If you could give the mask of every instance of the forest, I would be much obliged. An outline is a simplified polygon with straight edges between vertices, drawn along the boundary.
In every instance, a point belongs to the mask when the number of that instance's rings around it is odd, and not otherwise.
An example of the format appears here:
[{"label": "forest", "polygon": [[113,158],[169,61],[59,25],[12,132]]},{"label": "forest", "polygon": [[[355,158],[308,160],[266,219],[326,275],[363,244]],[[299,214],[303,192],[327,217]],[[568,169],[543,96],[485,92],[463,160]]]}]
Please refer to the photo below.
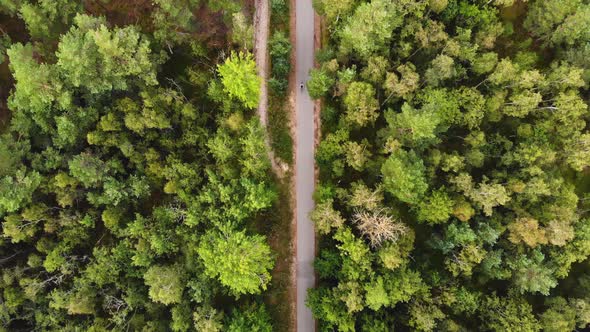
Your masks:
[{"label": "forest", "polygon": [[314,7],[324,18],[323,48],[317,52],[318,67],[312,71],[307,87],[312,97],[322,100],[321,123],[322,138],[315,155],[320,172],[313,218],[318,232],[320,248],[315,268],[320,281],[307,300],[321,331],[581,331],[590,325],[590,141],[588,104],[590,76],[590,2],[586,0],[314,0]]},{"label": "forest", "polygon": [[[264,294],[273,288],[271,272],[277,258],[269,243],[269,225],[275,218],[279,192],[266,152],[263,129],[256,114],[260,85],[253,56],[253,2],[232,0],[0,0],[0,331],[272,331],[274,323]],[[274,1],[285,11],[285,1]]]},{"label": "forest", "polygon": [[[290,97],[292,93],[293,5],[301,0],[270,0],[269,63],[268,82],[258,76],[254,42],[255,0],[0,0],[0,331],[144,331],[263,332],[292,330],[292,227],[291,171],[294,161]],[[320,140],[315,152],[318,177],[312,216],[319,246],[314,266],[318,282],[305,299],[322,332],[463,331],[584,331],[590,326],[590,0],[312,0],[321,22],[317,63],[303,89],[321,104]],[[269,87],[267,129],[257,113],[263,83]],[[287,172],[283,180],[272,170],[276,161]]]}]

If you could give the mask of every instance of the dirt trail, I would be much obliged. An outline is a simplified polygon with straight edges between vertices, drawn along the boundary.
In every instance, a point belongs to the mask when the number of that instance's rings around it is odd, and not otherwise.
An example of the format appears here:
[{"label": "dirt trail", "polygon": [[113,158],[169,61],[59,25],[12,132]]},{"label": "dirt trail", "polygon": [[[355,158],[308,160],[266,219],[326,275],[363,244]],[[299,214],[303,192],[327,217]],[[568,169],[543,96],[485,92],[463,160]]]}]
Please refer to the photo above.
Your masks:
[{"label": "dirt trail", "polygon": [[[267,111],[268,107],[268,72],[269,64],[268,49],[269,27],[270,17],[269,0],[256,0],[255,5],[255,13],[254,22],[255,36],[254,53],[257,66],[258,75],[261,79],[261,85],[258,112],[262,125],[267,129],[268,121]],[[271,147],[268,132],[266,130],[265,141],[266,147],[273,171],[281,178],[286,171],[278,165]]]}]

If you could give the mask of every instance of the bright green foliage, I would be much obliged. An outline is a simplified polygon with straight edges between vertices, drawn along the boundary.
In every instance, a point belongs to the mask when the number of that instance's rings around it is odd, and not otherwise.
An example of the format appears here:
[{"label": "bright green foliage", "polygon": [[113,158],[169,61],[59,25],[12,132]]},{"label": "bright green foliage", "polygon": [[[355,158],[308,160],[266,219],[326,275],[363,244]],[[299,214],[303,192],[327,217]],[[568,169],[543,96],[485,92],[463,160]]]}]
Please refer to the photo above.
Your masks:
[{"label": "bright green foliage", "polygon": [[347,112],[346,117],[349,122],[356,126],[366,126],[372,124],[377,119],[378,115],[377,111],[378,107],[378,102],[375,98],[375,90],[370,84],[359,82],[353,82],[348,88],[346,95],[344,99],[344,103]]},{"label": "bright green foliage", "polygon": [[341,50],[344,54],[351,54],[356,53],[362,58],[366,59],[375,53],[383,50],[389,40],[392,36],[392,31],[401,25],[403,15],[396,5],[389,1],[385,0],[372,0],[371,2],[363,3],[357,7],[353,15],[351,15],[340,32],[341,44],[340,42]]},{"label": "bright green foliage", "polygon": [[336,21],[345,15],[349,14],[358,2],[357,0],[314,0],[313,2],[315,10],[322,15],[325,16],[329,23],[334,24],[338,22]]},{"label": "bright green foliage", "polygon": [[436,129],[440,122],[437,114],[429,112],[428,110],[419,110],[413,109],[409,104],[405,103],[402,106],[402,113],[394,113],[391,111],[386,112],[385,117],[390,128],[391,135],[399,140],[403,144],[407,146],[422,146],[436,139]]},{"label": "bright green foliage", "polygon": [[222,65],[218,65],[218,70],[225,92],[230,96],[239,100],[246,107],[252,109],[258,105],[260,84],[260,79],[257,75],[256,70],[256,65],[250,53],[239,53],[233,53],[225,61]]},{"label": "bright green foliage", "polygon": [[199,4],[199,0],[190,0],[186,1],[178,0],[155,0],[154,3],[159,6],[160,11],[156,15],[163,15],[167,21],[185,29],[189,27],[190,22],[193,18],[191,14],[192,10]]},{"label": "bright green foliage", "polygon": [[194,327],[196,331],[215,332],[221,332],[223,327],[222,322],[223,313],[209,306],[204,307],[197,307],[196,311],[193,314]]},{"label": "bright green foliage", "polygon": [[383,86],[386,92],[390,93],[391,96],[400,97],[400,98],[409,99],[414,91],[418,88],[419,84],[420,76],[415,71],[415,66],[410,63],[401,65],[397,68],[397,72],[399,72],[399,76],[394,72],[387,72],[385,80]]},{"label": "bright green foliage", "polygon": [[69,167],[71,175],[87,187],[95,186],[102,181],[105,177],[106,166],[104,162],[97,157],[88,153],[83,153],[76,156],[69,162]]},{"label": "bright green foliage", "polygon": [[99,19],[84,15],[78,15],[75,19],[76,27],[71,29],[68,33],[64,35],[60,42],[57,54],[58,60],[57,65],[60,71],[74,87],[84,87],[92,93],[98,93],[113,90],[126,90],[130,80],[136,80],[147,85],[156,85],[154,61],[151,59],[149,42],[134,27],[110,30],[106,27],[105,22]]},{"label": "bright green foliage", "polygon": [[417,218],[419,221],[423,221],[434,224],[439,223],[443,223],[447,221],[453,211],[454,202],[449,198],[447,193],[441,188],[441,189],[432,192],[430,196],[419,204]]},{"label": "bright green foliage", "polygon": [[520,299],[506,298],[501,298],[493,295],[485,299],[483,306],[480,310],[481,312],[485,328],[495,331],[503,331],[508,330],[528,332],[540,331],[541,327],[539,323],[532,313],[532,307],[526,302]]},{"label": "bright green foliage", "polygon": [[574,308],[570,307],[566,300],[560,297],[549,300],[549,308],[541,315],[540,320],[543,330],[548,332],[569,331],[575,330],[576,326],[576,312]]},{"label": "bright green foliage", "polygon": [[273,89],[278,95],[283,96],[286,94],[289,83],[288,78],[291,68],[291,44],[289,38],[281,31],[277,31],[272,36],[269,42],[270,53],[272,65],[271,72],[271,77],[268,82],[271,89]]},{"label": "bright green foliage", "polygon": [[412,204],[417,203],[427,190],[428,184],[426,183],[424,174],[425,168],[422,162],[413,151],[407,152],[403,150],[399,150],[393,154],[386,160],[381,169],[383,179],[384,189],[389,192],[401,201]]},{"label": "bright green foliage", "polygon": [[25,169],[20,169],[12,176],[6,176],[0,180],[0,192],[3,194],[0,197],[0,216],[8,212],[15,212],[32,201],[34,191],[38,188],[41,183],[42,178],[40,174],[36,171],[27,172]]},{"label": "bright green foliage", "polygon": [[50,37],[55,38],[55,33],[63,26],[70,23],[73,15],[80,11],[80,4],[66,0],[40,0],[37,4],[25,2],[20,5],[19,13],[26,25],[32,37],[36,39],[46,39]]},{"label": "bright green foliage", "polygon": [[39,124],[42,128],[47,129],[48,121],[46,113],[53,103],[57,103],[60,107],[64,108],[69,107],[71,100],[70,93],[64,90],[63,83],[57,80],[57,69],[53,66],[45,64],[38,64],[33,57],[34,49],[30,44],[24,45],[16,42],[7,52],[10,62],[11,69],[16,82],[15,87],[15,91],[10,100],[11,107],[19,111],[26,112],[31,112],[33,120]]},{"label": "bright green foliage", "polygon": [[443,11],[447,6],[448,4],[448,0],[430,0],[429,3],[430,8],[437,13],[439,13]]},{"label": "bright green foliage", "polygon": [[[260,236],[248,236],[243,232],[229,231],[225,233],[208,233],[203,239],[198,249],[198,252],[205,266],[207,273],[212,276],[218,278],[221,284],[229,288],[233,294],[237,296],[245,294],[257,294],[266,289],[271,277],[269,271],[273,265],[273,261],[269,247],[264,241],[264,237]],[[223,252],[223,256],[218,254]]]},{"label": "bright green foliage", "polygon": [[525,21],[525,27],[534,34],[542,37],[547,40],[551,38],[551,34],[556,30],[557,26],[561,24],[568,16],[576,12],[577,8],[582,4],[580,0],[550,0],[546,1],[534,1],[531,5]]},{"label": "bright green foliage", "polygon": [[320,233],[328,234],[333,228],[339,229],[344,223],[344,220],[338,211],[334,210],[332,200],[328,200],[318,204],[310,216],[311,220],[315,223],[316,229]]},{"label": "bright green foliage", "polygon": [[312,69],[310,73],[310,78],[307,83],[307,88],[309,93],[312,98],[317,99],[323,97],[330,89],[334,85],[335,81],[329,74],[325,69]]},{"label": "bright green foliage", "polygon": [[152,300],[162,303],[166,305],[175,303],[179,303],[182,297],[183,288],[183,282],[181,272],[178,267],[172,266],[152,266],[147,271],[144,276],[146,283],[149,287],[149,295]]},{"label": "bright green foliage", "polygon": [[425,73],[425,78],[428,83],[433,86],[438,86],[444,80],[452,78],[457,75],[453,58],[443,54],[436,57],[432,62],[431,66]]},{"label": "bright green foliage", "polygon": [[590,5],[580,0],[474,1],[462,0],[384,1],[378,0],[333,2],[317,0],[314,5],[327,19],[327,34],[308,88],[315,98],[322,98],[322,132],[316,155],[319,172],[319,184],[313,216],[320,238],[320,254],[315,266],[319,274],[319,289],[310,293],[309,304],[322,330],[361,331],[415,330],[420,331],[568,331],[587,327],[589,319],[586,290],[590,244],[587,173],[590,162],[590,136],[588,132],[589,44]]},{"label": "bright green foliage", "polygon": [[519,257],[513,264],[516,269],[514,276],[514,284],[521,293],[528,292],[533,293],[538,292],[544,295],[549,295],[550,290],[557,285],[557,280],[552,274],[551,267],[547,265],[543,262],[544,258],[542,254],[538,252],[534,252],[531,258],[527,257]]},{"label": "bright green foliage", "polygon": [[264,306],[252,305],[244,309],[234,311],[229,319],[229,323],[227,325],[227,331],[234,332],[250,331],[255,332],[271,332],[272,328],[271,319]]},{"label": "bright green foliage", "polygon": [[[0,56],[9,63],[0,67],[0,281],[0,330],[93,331],[272,331],[272,319],[262,305],[250,306],[246,303],[262,303],[261,298],[248,295],[262,293],[270,284],[273,255],[265,237],[254,232],[270,232],[272,228],[258,227],[277,211],[269,211],[277,197],[260,122],[242,103],[232,101],[215,72],[222,53],[227,51],[233,13],[247,17],[252,13],[235,1],[166,0],[131,2],[118,0],[90,2],[65,0],[0,0]],[[241,96],[258,99],[258,80],[251,56],[235,56],[256,81],[256,86]],[[249,32],[243,21],[234,27],[244,40]],[[228,290],[243,301],[216,301],[228,294]],[[240,84],[241,80],[231,76],[230,81]]]}]

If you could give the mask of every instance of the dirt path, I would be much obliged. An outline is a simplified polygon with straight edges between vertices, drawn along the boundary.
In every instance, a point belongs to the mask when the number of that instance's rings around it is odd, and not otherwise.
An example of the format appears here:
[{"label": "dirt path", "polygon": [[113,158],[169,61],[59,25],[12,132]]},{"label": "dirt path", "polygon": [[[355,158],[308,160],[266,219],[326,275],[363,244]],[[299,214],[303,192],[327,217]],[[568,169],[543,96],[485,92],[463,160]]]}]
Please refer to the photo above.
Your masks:
[{"label": "dirt path", "polygon": [[[268,117],[267,113],[268,105],[268,87],[267,83],[268,79],[269,57],[268,47],[270,15],[269,0],[255,0],[255,13],[254,22],[255,36],[254,53],[257,66],[258,75],[261,79],[261,85],[258,112],[262,125],[266,128],[268,124]],[[278,165],[271,147],[268,131],[265,137],[265,143],[267,147],[268,156],[271,162],[273,171],[282,179],[284,172],[283,168]]]}]

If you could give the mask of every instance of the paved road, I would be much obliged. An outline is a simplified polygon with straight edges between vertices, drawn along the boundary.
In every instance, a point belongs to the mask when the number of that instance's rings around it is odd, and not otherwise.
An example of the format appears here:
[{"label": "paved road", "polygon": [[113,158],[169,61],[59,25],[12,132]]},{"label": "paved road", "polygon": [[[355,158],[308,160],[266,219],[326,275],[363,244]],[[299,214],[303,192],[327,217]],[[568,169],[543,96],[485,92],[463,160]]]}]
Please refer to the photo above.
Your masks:
[{"label": "paved road", "polygon": [[296,78],[297,82],[296,109],[296,173],[297,261],[297,331],[304,332],[315,332],[315,323],[310,311],[305,305],[308,289],[314,287],[315,279],[313,268],[313,262],[315,254],[315,233],[313,225],[308,216],[314,205],[312,197],[314,189],[314,104],[306,90],[299,87],[300,82],[306,82],[308,74],[314,63],[314,12],[312,6],[312,0],[296,0]]}]

